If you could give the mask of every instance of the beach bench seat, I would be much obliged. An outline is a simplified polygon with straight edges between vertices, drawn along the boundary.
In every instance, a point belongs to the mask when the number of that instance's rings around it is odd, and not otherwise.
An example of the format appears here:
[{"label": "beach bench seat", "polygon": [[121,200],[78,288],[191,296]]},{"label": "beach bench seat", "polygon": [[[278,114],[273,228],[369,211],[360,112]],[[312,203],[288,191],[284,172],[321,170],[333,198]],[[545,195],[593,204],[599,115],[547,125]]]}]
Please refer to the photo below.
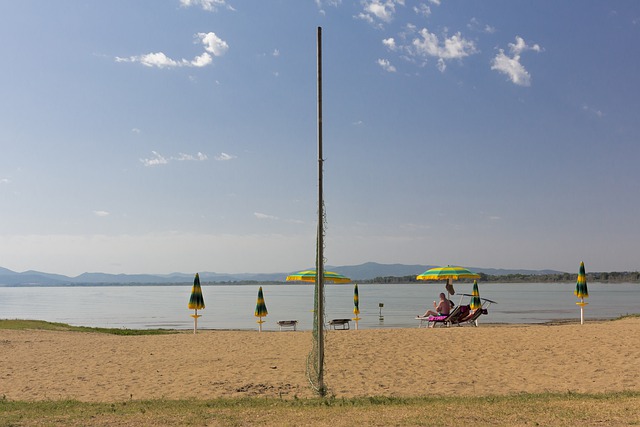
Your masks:
[{"label": "beach bench seat", "polygon": [[297,320],[282,320],[277,322],[281,331],[285,328],[290,328],[294,330],[292,331],[296,331],[297,326],[298,322]]},{"label": "beach bench seat", "polygon": [[340,329],[342,330],[346,330],[350,329],[350,323],[351,319],[333,319],[329,321],[329,325],[333,327],[334,330]]}]

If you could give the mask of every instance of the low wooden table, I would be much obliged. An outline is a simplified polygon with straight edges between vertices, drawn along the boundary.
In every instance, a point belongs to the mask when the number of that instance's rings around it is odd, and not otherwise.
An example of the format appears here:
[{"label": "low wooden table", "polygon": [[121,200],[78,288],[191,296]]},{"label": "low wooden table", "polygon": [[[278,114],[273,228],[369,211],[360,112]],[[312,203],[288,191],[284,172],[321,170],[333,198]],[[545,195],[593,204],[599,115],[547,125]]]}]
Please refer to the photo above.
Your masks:
[{"label": "low wooden table", "polygon": [[298,321],[296,320],[283,320],[276,323],[280,326],[280,330],[281,332],[283,328],[292,328],[295,332],[296,330]]},{"label": "low wooden table", "polygon": [[350,329],[350,323],[351,319],[334,319],[329,321],[329,325],[332,326],[334,330],[340,329],[342,330],[346,330]]}]

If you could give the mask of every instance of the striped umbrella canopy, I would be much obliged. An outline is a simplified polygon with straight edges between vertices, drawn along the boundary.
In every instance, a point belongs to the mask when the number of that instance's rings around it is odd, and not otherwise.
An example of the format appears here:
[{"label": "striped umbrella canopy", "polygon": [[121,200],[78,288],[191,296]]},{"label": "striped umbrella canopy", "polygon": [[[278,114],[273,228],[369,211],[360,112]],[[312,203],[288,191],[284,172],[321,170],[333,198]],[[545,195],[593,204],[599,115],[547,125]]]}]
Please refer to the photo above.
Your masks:
[{"label": "striped umbrella canopy", "polygon": [[267,316],[268,313],[264,299],[262,287],[259,287],[258,295],[257,298],[257,302],[254,314],[255,317],[263,317]]},{"label": "striped umbrella canopy", "polygon": [[421,274],[416,277],[417,280],[446,280],[447,282],[446,288],[449,294],[454,295],[455,293],[452,283],[454,280],[458,280],[462,278],[479,279],[480,275],[462,267],[456,266],[448,266],[444,267],[440,267],[432,268]]},{"label": "striped umbrella canopy", "polygon": [[204,309],[205,305],[203,297],[200,282],[199,275],[197,272],[195,275],[194,282],[191,293],[190,298],[187,308],[195,310],[195,313],[190,316],[194,318],[194,335],[197,330],[197,319],[202,316],[197,314],[199,309]]},{"label": "striped umbrella canopy", "polygon": [[266,317],[268,313],[266,305],[264,299],[262,287],[259,287],[256,306],[254,316],[260,318],[257,322],[259,325],[259,330],[262,331],[262,323],[264,323],[264,320],[262,320],[262,317]]},{"label": "striped umbrella canopy", "polygon": [[585,269],[584,262],[581,262],[578,276],[577,280],[576,289],[574,292],[575,295],[582,300],[589,297],[587,286],[586,275]]},{"label": "striped umbrella canopy", "polygon": [[355,284],[354,291],[354,307],[353,312],[356,316],[357,317],[358,316],[360,312],[359,307],[359,299],[358,286],[359,285]]},{"label": "striped umbrella canopy", "polygon": [[584,324],[584,307],[589,304],[583,300],[589,297],[587,286],[585,267],[583,262],[581,262],[576,286],[574,293],[581,301],[575,303],[580,307],[581,324]]},{"label": "striped umbrella canopy", "polygon": [[[311,282],[315,282],[317,273],[316,274],[316,270],[306,270],[287,276],[285,281],[296,281]],[[324,271],[324,275],[323,275],[325,282],[336,283],[350,283],[351,279],[337,273],[329,271]]]},{"label": "striped umbrella canopy", "polygon": [[478,309],[482,307],[482,301],[481,303],[479,292],[477,280],[474,280],[474,282],[471,299],[470,302],[470,310],[474,310]]},{"label": "striped umbrella canopy", "polygon": [[197,310],[206,308],[203,297],[202,292],[200,281],[198,272],[195,274],[194,283],[191,292],[190,299],[187,308]]}]

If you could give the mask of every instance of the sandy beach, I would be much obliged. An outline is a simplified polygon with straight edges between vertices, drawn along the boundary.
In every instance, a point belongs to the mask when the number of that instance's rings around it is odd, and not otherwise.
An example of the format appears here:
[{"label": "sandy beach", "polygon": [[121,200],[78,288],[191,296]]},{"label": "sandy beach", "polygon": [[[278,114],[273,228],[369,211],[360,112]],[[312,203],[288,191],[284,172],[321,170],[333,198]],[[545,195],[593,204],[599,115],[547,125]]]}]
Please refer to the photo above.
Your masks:
[{"label": "sandy beach", "polygon": [[[549,325],[481,325],[477,328],[467,327],[328,331],[326,342],[326,382],[330,394],[339,397],[382,396],[407,397],[429,395],[496,395],[526,392],[570,392],[591,393],[640,390],[640,317],[611,321],[594,321],[581,325],[576,323]],[[93,333],[26,330],[0,330],[0,396],[10,400],[75,399],[88,402],[102,402],[164,398],[175,399],[263,396],[289,398],[315,396],[306,378],[305,365],[312,341],[311,332],[203,331],[167,335],[121,336]]]}]

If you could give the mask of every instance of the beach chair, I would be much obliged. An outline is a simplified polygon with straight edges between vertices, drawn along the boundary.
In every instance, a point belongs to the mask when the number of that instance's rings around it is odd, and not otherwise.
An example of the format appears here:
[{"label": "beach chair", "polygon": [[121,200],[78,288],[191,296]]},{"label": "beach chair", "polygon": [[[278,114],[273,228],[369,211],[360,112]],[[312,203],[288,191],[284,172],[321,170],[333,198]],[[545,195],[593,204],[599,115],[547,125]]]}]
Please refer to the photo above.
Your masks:
[{"label": "beach chair", "polygon": [[[480,298],[482,303],[482,306],[471,313],[467,313],[467,315],[461,317],[454,323],[460,326],[467,325],[478,326],[478,318],[483,315],[488,315],[488,307],[492,304],[498,304],[495,301],[484,298]],[[467,296],[471,297],[472,296],[464,293],[462,297]]]},{"label": "beach chair", "polygon": [[282,320],[277,322],[281,331],[285,328],[292,328],[294,332],[296,330],[298,322],[297,320]]},{"label": "beach chair", "polygon": [[468,313],[468,306],[462,306],[458,305],[448,315],[444,316],[416,316],[416,319],[420,321],[418,327],[420,328],[424,326],[430,328],[434,327],[437,325],[448,326],[458,319],[459,317]]}]

